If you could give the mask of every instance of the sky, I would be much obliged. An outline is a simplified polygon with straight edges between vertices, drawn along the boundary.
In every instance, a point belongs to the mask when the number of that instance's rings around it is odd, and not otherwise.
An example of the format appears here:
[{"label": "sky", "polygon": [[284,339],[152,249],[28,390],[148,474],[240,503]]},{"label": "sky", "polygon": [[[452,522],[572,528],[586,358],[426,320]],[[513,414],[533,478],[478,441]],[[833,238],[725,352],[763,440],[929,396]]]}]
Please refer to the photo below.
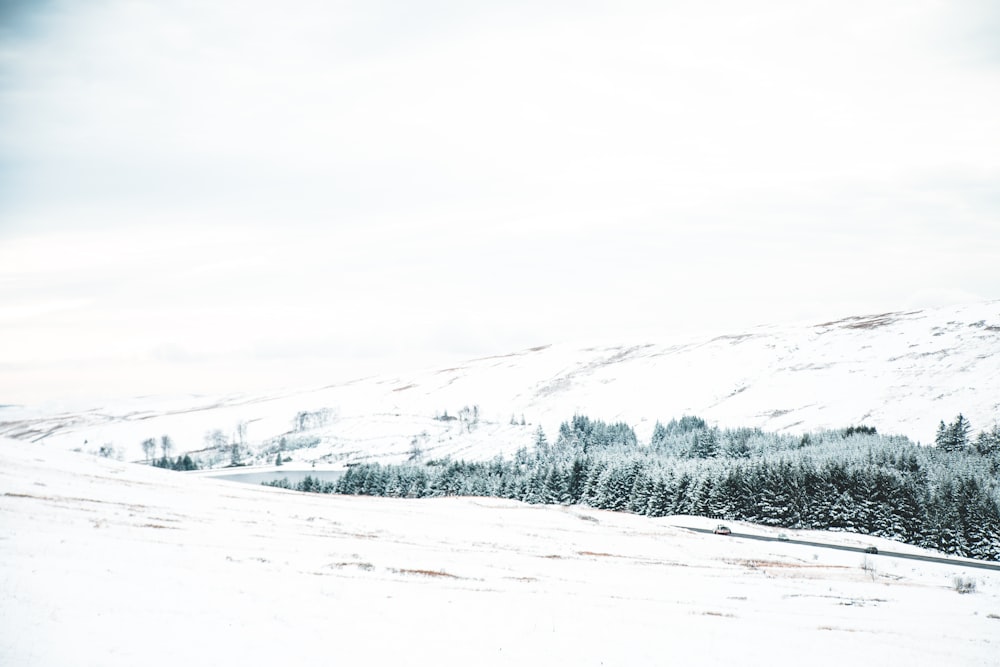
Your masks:
[{"label": "sky", "polygon": [[562,341],[659,339],[705,332],[731,333],[747,327],[1000,298],[1000,7],[985,1],[754,2],[425,2],[101,1],[0,0],[0,404],[164,392],[192,393],[331,383],[362,373],[416,367]]}]

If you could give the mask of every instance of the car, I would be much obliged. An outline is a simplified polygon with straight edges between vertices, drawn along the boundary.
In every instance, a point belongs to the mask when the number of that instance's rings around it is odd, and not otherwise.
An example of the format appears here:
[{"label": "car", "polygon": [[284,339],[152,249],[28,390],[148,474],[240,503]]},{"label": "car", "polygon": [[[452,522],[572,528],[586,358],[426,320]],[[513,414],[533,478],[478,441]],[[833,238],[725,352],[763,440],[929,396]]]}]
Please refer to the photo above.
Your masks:
[{"label": "car", "polygon": [[789,541],[789,538],[787,534],[783,533],[779,533],[776,538],[779,541]]},{"label": "car", "polygon": [[731,535],[731,530],[727,526],[719,524],[714,530],[714,534],[721,535]]},{"label": "car", "polygon": [[864,552],[868,554],[877,554],[879,553],[877,547],[873,546],[869,546],[865,547]]}]

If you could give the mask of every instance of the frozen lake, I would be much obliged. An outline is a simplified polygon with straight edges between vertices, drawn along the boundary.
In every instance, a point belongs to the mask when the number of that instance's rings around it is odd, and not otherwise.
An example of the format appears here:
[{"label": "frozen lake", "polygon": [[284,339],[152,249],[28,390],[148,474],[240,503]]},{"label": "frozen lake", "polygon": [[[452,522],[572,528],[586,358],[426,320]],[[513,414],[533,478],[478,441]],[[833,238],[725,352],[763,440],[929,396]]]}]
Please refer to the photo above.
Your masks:
[{"label": "frozen lake", "polygon": [[230,468],[196,471],[187,474],[259,485],[265,482],[287,479],[293,485],[301,481],[308,476],[327,482],[336,482],[344,473],[344,469],[336,469],[324,468],[318,469],[309,467],[305,468],[270,466],[272,467]]}]

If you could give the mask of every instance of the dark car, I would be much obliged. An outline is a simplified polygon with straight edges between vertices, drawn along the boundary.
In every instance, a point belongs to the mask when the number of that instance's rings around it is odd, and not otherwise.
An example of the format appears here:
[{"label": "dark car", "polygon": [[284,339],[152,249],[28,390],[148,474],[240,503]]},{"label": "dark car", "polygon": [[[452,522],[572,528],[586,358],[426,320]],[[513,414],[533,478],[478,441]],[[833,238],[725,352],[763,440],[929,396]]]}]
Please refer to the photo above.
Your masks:
[{"label": "dark car", "polygon": [[714,530],[714,534],[721,535],[730,535],[731,531],[727,526],[719,524]]},{"label": "dark car", "polygon": [[873,546],[867,546],[864,550],[865,553],[870,554],[878,554],[878,550],[877,547]]}]

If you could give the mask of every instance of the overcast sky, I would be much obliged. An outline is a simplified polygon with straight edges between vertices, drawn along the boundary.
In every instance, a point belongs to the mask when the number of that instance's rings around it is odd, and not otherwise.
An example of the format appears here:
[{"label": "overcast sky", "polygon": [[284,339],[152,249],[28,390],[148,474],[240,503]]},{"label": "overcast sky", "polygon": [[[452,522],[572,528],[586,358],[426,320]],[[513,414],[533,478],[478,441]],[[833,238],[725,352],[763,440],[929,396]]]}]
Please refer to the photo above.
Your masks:
[{"label": "overcast sky", "polygon": [[194,0],[61,2],[0,0],[0,404],[157,391],[193,392],[335,381],[362,369],[414,367],[559,341],[653,339],[695,332],[734,332],[748,326],[1000,298],[1000,6],[991,1],[735,2],[456,2]]}]

